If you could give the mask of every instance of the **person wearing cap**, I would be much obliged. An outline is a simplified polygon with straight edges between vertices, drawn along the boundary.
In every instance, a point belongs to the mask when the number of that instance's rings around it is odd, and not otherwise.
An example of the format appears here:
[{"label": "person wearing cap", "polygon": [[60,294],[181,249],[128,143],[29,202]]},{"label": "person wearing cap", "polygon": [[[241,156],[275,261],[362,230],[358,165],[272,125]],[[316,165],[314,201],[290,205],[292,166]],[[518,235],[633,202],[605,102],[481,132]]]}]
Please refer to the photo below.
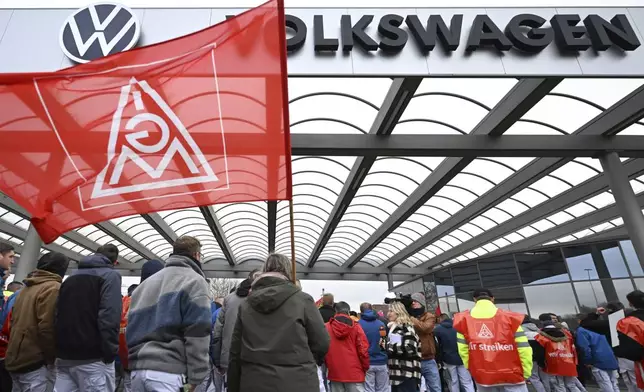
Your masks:
[{"label": "person wearing cap", "polygon": [[487,392],[504,390],[508,392],[528,392],[526,381],[532,374],[533,359],[532,350],[528,340],[521,326],[525,315],[497,308],[494,303],[494,296],[490,290],[483,288],[474,291],[473,298],[476,303],[471,310],[456,314],[454,321],[454,327],[457,332],[457,342],[459,354],[465,367],[469,370],[476,383],[479,392]]},{"label": "person wearing cap", "polygon": [[14,335],[9,340],[5,362],[6,369],[10,372],[13,383],[13,391],[21,391],[44,392],[53,390],[55,377],[54,364],[56,356],[56,344],[54,328],[56,305],[62,280],[68,268],[69,260],[65,255],[55,252],[50,252],[40,257],[36,269],[24,280],[25,288],[20,291],[10,315],[10,329]]},{"label": "person wearing cap", "polygon": [[412,301],[411,308],[409,313],[416,332],[420,339],[421,359],[421,374],[431,392],[441,392],[441,381],[437,363],[435,359],[436,353],[436,346],[434,334],[435,321],[435,316],[426,311],[426,301],[424,293],[413,293],[411,296]]}]

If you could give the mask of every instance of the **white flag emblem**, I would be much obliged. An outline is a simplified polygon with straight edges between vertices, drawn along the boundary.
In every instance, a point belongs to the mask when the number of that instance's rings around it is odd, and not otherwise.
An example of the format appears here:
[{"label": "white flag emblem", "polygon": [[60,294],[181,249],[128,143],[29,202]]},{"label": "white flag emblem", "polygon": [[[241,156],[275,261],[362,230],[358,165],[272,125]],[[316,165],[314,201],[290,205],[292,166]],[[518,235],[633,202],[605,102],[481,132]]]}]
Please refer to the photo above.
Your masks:
[{"label": "white flag emblem", "polygon": [[488,328],[486,324],[482,324],[480,331],[479,331],[477,336],[480,338],[489,339],[489,338],[493,338],[494,336],[490,329]]},{"label": "white flag emblem", "polygon": [[[107,154],[107,164],[98,175],[91,195],[92,199],[141,191],[217,181],[219,180],[201,150],[176,114],[157,92],[146,82],[132,78],[128,85],[122,86],[118,106],[113,117]],[[163,178],[166,170],[173,160],[181,160],[193,176],[171,179]],[[129,164],[134,164],[149,176],[149,181],[130,184],[127,178],[123,179],[124,167]],[[170,120],[170,124],[156,114],[146,111],[141,94],[146,93]],[[139,125],[147,122],[152,123],[160,130],[160,136],[157,142],[152,145],[142,143],[142,139],[150,137],[150,132]],[[137,113],[123,124],[123,112],[129,101],[133,103]],[[150,157],[157,157],[161,155],[162,159],[154,166],[150,162]],[[120,132],[127,132],[124,136],[119,137]],[[138,127],[139,131],[128,133]],[[170,127],[174,127],[175,132],[170,132]],[[123,139],[127,142],[122,144]]]}]

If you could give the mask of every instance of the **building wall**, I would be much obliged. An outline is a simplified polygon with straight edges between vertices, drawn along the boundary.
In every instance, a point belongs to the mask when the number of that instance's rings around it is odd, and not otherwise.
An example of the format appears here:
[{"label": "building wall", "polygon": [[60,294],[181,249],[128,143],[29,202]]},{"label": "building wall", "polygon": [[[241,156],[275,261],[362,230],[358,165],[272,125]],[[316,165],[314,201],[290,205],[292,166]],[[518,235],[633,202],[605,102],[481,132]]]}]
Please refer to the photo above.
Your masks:
[{"label": "building wall", "polygon": [[630,240],[624,240],[540,249],[534,251],[503,255],[455,265],[438,271],[424,279],[436,283],[441,311],[456,312],[473,308],[472,290],[484,286],[492,291],[500,308],[531,315],[535,319],[542,313],[553,312],[572,322],[578,313],[590,312],[607,302],[619,301],[627,306],[626,294],[636,289],[644,290],[644,272]]}]

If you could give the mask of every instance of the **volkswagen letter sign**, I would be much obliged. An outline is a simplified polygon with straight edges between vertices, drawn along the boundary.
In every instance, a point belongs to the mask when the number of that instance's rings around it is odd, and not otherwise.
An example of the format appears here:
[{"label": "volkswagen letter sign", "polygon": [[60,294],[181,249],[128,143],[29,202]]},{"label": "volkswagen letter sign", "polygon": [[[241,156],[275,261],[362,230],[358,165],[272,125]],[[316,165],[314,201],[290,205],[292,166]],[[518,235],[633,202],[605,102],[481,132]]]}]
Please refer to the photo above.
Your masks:
[{"label": "volkswagen letter sign", "polygon": [[96,3],[88,6],[77,11],[68,17],[63,26],[60,35],[60,44],[63,51],[68,58],[77,63],[86,63],[92,60],[116,53],[128,50],[135,46],[140,36],[140,23],[133,11],[122,5],[114,3]]}]

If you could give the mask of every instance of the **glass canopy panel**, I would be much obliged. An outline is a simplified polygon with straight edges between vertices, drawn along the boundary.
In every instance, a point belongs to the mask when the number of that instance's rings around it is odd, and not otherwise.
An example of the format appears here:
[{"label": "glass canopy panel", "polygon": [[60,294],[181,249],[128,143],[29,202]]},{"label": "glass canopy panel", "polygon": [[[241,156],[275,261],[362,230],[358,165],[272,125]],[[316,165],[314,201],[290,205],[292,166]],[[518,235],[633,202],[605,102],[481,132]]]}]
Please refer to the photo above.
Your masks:
[{"label": "glass canopy panel", "polygon": [[172,252],[172,245],[163,238],[144,218],[139,215],[117,218],[110,220],[127,234],[162,259],[167,258]]},{"label": "glass canopy panel", "polygon": [[127,246],[106,233],[96,226],[92,225],[90,225],[74,230],[78,233],[89,238],[96,238],[95,242],[99,245],[103,245],[109,243],[116,245],[119,250],[119,256],[133,263],[143,260],[143,257]]},{"label": "glass canopy panel", "polygon": [[202,253],[204,258],[203,262],[207,262],[214,259],[224,260],[224,256],[222,251],[205,219],[198,208],[187,208],[189,209],[161,211],[157,212],[178,236],[188,235],[196,238],[201,242],[202,248]]},{"label": "glass canopy panel", "polygon": [[[601,113],[601,110],[589,104],[570,97],[555,95],[551,93],[538,102],[535,106],[526,113],[521,119],[524,120],[545,124],[561,133],[569,134],[573,133],[589,121]],[[570,115],[570,113],[575,113],[575,115]]]},{"label": "glass canopy panel", "polygon": [[564,94],[578,97],[579,98],[591,102],[604,108],[608,108],[616,103],[636,89],[640,87],[644,83],[644,79],[599,78],[595,79],[589,78],[568,78],[559,83],[552,91],[554,93]]},{"label": "glass canopy panel", "polygon": [[[349,256],[357,250],[364,240],[359,240],[358,233],[362,233],[368,238],[416,189],[421,182],[425,180],[444,158],[434,157],[424,158],[404,158],[382,157],[376,160],[346,211],[336,230],[329,240],[327,245],[320,255],[320,260],[329,261],[339,264],[347,260],[326,252],[329,247],[339,247],[345,250]],[[381,263],[383,258],[381,248],[372,250],[363,260],[373,263]],[[343,244],[338,241],[336,233],[339,229],[355,234],[346,234],[356,244]],[[419,215],[413,220],[418,224],[428,225],[431,219]],[[397,246],[393,240],[386,243],[394,248]],[[406,225],[397,233],[400,233],[411,226]],[[372,203],[378,198],[383,201],[376,204]],[[408,236],[414,234],[407,231]]]},{"label": "glass canopy panel", "polygon": [[[299,263],[307,263],[334,206],[355,161],[355,157],[298,157],[293,160],[293,174],[294,192],[293,196],[295,235],[296,258]],[[276,251],[290,255],[291,250],[290,235],[290,224],[287,201],[278,203],[276,243]],[[381,205],[372,203],[372,200],[365,200],[361,209],[367,209],[376,214],[380,212]],[[347,235],[340,233],[338,246],[342,246],[348,241],[343,239]],[[322,188],[323,192],[312,188]]]},{"label": "glass canopy panel", "polygon": [[30,224],[29,220],[23,218],[1,207],[0,208],[0,219],[10,224],[18,227],[24,230],[28,230]]},{"label": "glass canopy panel", "polygon": [[248,259],[256,259],[263,260],[266,258],[268,250],[268,233],[267,210],[266,202],[247,202],[245,203],[233,203],[214,205],[215,214],[221,225],[225,237],[231,249],[236,263],[242,262]]},{"label": "glass canopy panel", "polygon": [[341,78],[289,78],[289,86],[291,133],[365,133],[369,131],[379,108],[383,101],[391,84],[391,79]]}]

